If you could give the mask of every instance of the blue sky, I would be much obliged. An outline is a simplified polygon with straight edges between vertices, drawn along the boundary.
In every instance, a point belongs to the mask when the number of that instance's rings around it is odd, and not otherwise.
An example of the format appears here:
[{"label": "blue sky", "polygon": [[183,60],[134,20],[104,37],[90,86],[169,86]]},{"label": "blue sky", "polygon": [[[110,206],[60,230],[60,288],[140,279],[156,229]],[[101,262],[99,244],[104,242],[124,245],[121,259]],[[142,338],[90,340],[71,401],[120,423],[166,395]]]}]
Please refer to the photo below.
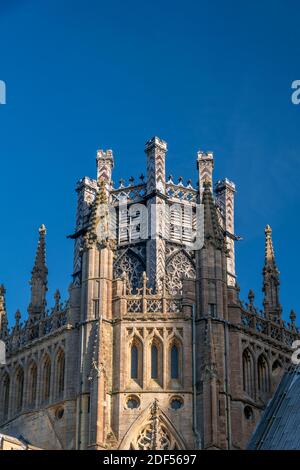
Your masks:
[{"label": "blue sky", "polygon": [[47,258],[49,270],[49,307],[53,304],[53,292],[58,286],[66,299],[72,268],[72,242],[65,237],[74,230],[76,201],[75,184],[84,175],[95,176],[95,155],[98,148],[112,148],[115,156],[114,180],[140,174],[145,168],[144,142],[155,134],[168,141],[167,173],[196,180],[196,153],[198,149],[215,151],[215,179],[227,177],[236,183],[236,233],[244,238],[237,246],[237,270],[241,293],[245,299],[250,286],[255,290],[258,305],[261,301],[262,271],[264,252],[264,226],[268,223],[272,226],[277,262],[281,272],[281,300],[287,315],[291,307],[300,313],[299,288],[299,213],[300,141],[299,137],[300,107],[291,104],[291,82],[300,78],[300,53],[299,4],[296,0],[210,1],[112,1],[0,0],[0,42],[1,46],[0,77],[7,84],[7,104],[0,106],[0,137],[1,179],[0,281],[6,285],[8,310],[11,318],[18,307],[26,315],[30,291],[29,281],[35,253],[38,227],[43,222],[47,227]]}]

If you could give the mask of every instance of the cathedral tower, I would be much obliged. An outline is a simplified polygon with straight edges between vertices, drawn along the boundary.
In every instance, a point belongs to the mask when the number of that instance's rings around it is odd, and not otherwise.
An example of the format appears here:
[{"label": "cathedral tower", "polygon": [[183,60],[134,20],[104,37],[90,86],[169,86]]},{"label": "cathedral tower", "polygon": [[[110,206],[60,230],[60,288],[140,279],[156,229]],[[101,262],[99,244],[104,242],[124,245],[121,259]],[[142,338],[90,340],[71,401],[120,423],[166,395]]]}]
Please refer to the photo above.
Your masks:
[{"label": "cathedral tower", "polygon": [[289,323],[284,323],[279,297],[279,272],[276,265],[270,226],[265,229],[265,259],[263,271],[264,310],[255,307],[255,293],[250,289],[247,302],[241,301],[235,267],[235,242],[241,238],[235,234],[234,213],[235,184],[226,178],[213,185],[214,156],[212,152],[198,151],[196,183],[165,175],[167,143],[155,136],[145,145],[146,177],[122,179],[116,187],[112,180],[114,157],[112,150],[97,150],[95,178],[84,177],[77,184],[77,208],[75,230],[69,238],[74,241],[74,260],[68,300],[62,303],[59,291],[55,291],[53,307],[47,308],[48,271],[46,263],[45,225],[40,226],[38,244],[31,280],[31,294],[27,320],[21,322],[21,312],[16,313],[14,326],[8,327],[4,287],[0,285],[0,338],[6,342],[7,364],[0,367],[0,431],[17,437],[21,435],[31,444],[44,449],[134,449],[138,450],[207,449],[245,449],[255,427],[283,372],[290,364],[293,341],[300,338],[293,311]]}]

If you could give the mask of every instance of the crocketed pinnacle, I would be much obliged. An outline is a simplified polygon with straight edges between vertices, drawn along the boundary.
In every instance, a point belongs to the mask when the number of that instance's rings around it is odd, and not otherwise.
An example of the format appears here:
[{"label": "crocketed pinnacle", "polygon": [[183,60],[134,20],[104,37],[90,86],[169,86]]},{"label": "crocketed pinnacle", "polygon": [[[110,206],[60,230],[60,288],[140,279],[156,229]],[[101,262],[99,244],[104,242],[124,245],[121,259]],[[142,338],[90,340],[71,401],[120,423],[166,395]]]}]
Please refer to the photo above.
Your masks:
[{"label": "crocketed pinnacle", "polygon": [[276,319],[279,319],[282,311],[279,299],[279,287],[280,283],[279,276],[279,272],[276,263],[273,245],[272,236],[272,229],[268,224],[265,228],[265,258],[263,270],[263,285],[264,299],[263,304],[265,309],[265,313],[270,316],[270,315]]},{"label": "crocketed pinnacle", "polygon": [[48,270],[46,264],[46,239],[45,241],[46,233],[46,228],[44,224],[42,224],[39,229],[39,240],[38,242],[36,254],[34,266],[32,272],[32,277],[37,276],[41,278],[45,281],[47,282],[47,278]]},{"label": "crocketed pinnacle", "polygon": [[98,184],[98,188],[99,188],[94,201],[92,208],[89,227],[89,231],[91,234],[95,234],[99,217],[99,213],[98,215],[100,205],[107,205],[108,201],[106,189],[106,184],[104,180],[100,180]]},{"label": "crocketed pinnacle", "polygon": [[46,229],[44,224],[42,224],[39,229],[39,237],[35,259],[34,265],[32,270],[32,274],[30,282],[31,286],[31,299],[30,304],[28,308],[29,315],[37,319],[44,314],[46,303],[46,296],[48,280],[48,269],[46,265]]},{"label": "crocketed pinnacle", "polygon": [[278,272],[276,264],[274,251],[272,237],[272,230],[269,224],[265,228],[265,267],[271,268],[278,273]]},{"label": "crocketed pinnacle", "polygon": [[114,247],[114,240],[111,239],[110,234],[110,230],[108,200],[106,185],[105,179],[101,179],[98,183],[98,190],[91,210],[91,214],[90,218],[89,227],[86,240],[87,247],[91,247],[96,242],[102,247],[108,246],[113,249]]},{"label": "crocketed pinnacle", "polygon": [[224,247],[224,238],[222,235],[220,227],[218,220],[217,210],[215,204],[212,193],[211,182],[208,178],[203,181],[203,187],[204,189],[202,199],[202,203],[204,206],[204,234],[205,240],[214,243],[216,247],[220,248]]}]

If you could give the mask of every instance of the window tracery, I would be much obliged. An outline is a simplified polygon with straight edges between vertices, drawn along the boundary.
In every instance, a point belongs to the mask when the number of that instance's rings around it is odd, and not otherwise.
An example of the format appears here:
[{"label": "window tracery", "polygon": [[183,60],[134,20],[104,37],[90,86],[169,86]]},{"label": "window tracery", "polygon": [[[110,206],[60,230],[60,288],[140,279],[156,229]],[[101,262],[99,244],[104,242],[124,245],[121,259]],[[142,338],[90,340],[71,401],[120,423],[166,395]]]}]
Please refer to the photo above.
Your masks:
[{"label": "window tracery", "polygon": [[120,255],[120,256],[115,263],[114,268],[114,278],[120,278],[125,271],[128,281],[129,287],[132,293],[136,293],[138,288],[142,287],[142,275],[145,270],[145,266],[141,260],[131,251],[126,251],[125,253]]},{"label": "window tracery", "polygon": [[130,449],[137,450],[170,450],[181,449],[176,439],[173,434],[168,428],[161,418],[158,408],[156,400],[152,406],[150,416],[148,422],[145,424],[137,435],[136,439],[133,440],[130,445]]},{"label": "window tracery", "polygon": [[188,257],[184,252],[180,251],[175,255],[170,258],[167,262],[166,269],[166,284],[168,287],[169,293],[173,295],[182,293],[182,284],[183,278],[195,279],[195,269],[191,261]]}]

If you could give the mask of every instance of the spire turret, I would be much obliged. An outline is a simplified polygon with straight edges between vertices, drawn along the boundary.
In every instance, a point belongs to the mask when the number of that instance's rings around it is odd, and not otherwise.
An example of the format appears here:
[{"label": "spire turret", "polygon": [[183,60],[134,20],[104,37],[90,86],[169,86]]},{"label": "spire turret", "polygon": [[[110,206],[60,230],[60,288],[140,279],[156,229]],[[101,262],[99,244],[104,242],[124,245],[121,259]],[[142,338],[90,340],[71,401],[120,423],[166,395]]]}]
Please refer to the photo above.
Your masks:
[{"label": "spire turret", "polygon": [[275,257],[272,238],[272,229],[268,224],[265,229],[265,260],[263,270],[263,285],[264,299],[263,303],[266,315],[274,318],[275,319],[279,319],[281,315],[282,310],[279,299],[279,287],[280,283],[279,276],[279,271],[277,267]]},{"label": "spire turret", "polygon": [[44,315],[46,303],[46,298],[48,275],[48,269],[46,265],[46,229],[44,224],[42,224],[39,229],[39,239],[36,254],[34,266],[32,270],[32,274],[30,282],[31,286],[31,301],[28,310],[29,316],[34,319],[37,319]]}]

